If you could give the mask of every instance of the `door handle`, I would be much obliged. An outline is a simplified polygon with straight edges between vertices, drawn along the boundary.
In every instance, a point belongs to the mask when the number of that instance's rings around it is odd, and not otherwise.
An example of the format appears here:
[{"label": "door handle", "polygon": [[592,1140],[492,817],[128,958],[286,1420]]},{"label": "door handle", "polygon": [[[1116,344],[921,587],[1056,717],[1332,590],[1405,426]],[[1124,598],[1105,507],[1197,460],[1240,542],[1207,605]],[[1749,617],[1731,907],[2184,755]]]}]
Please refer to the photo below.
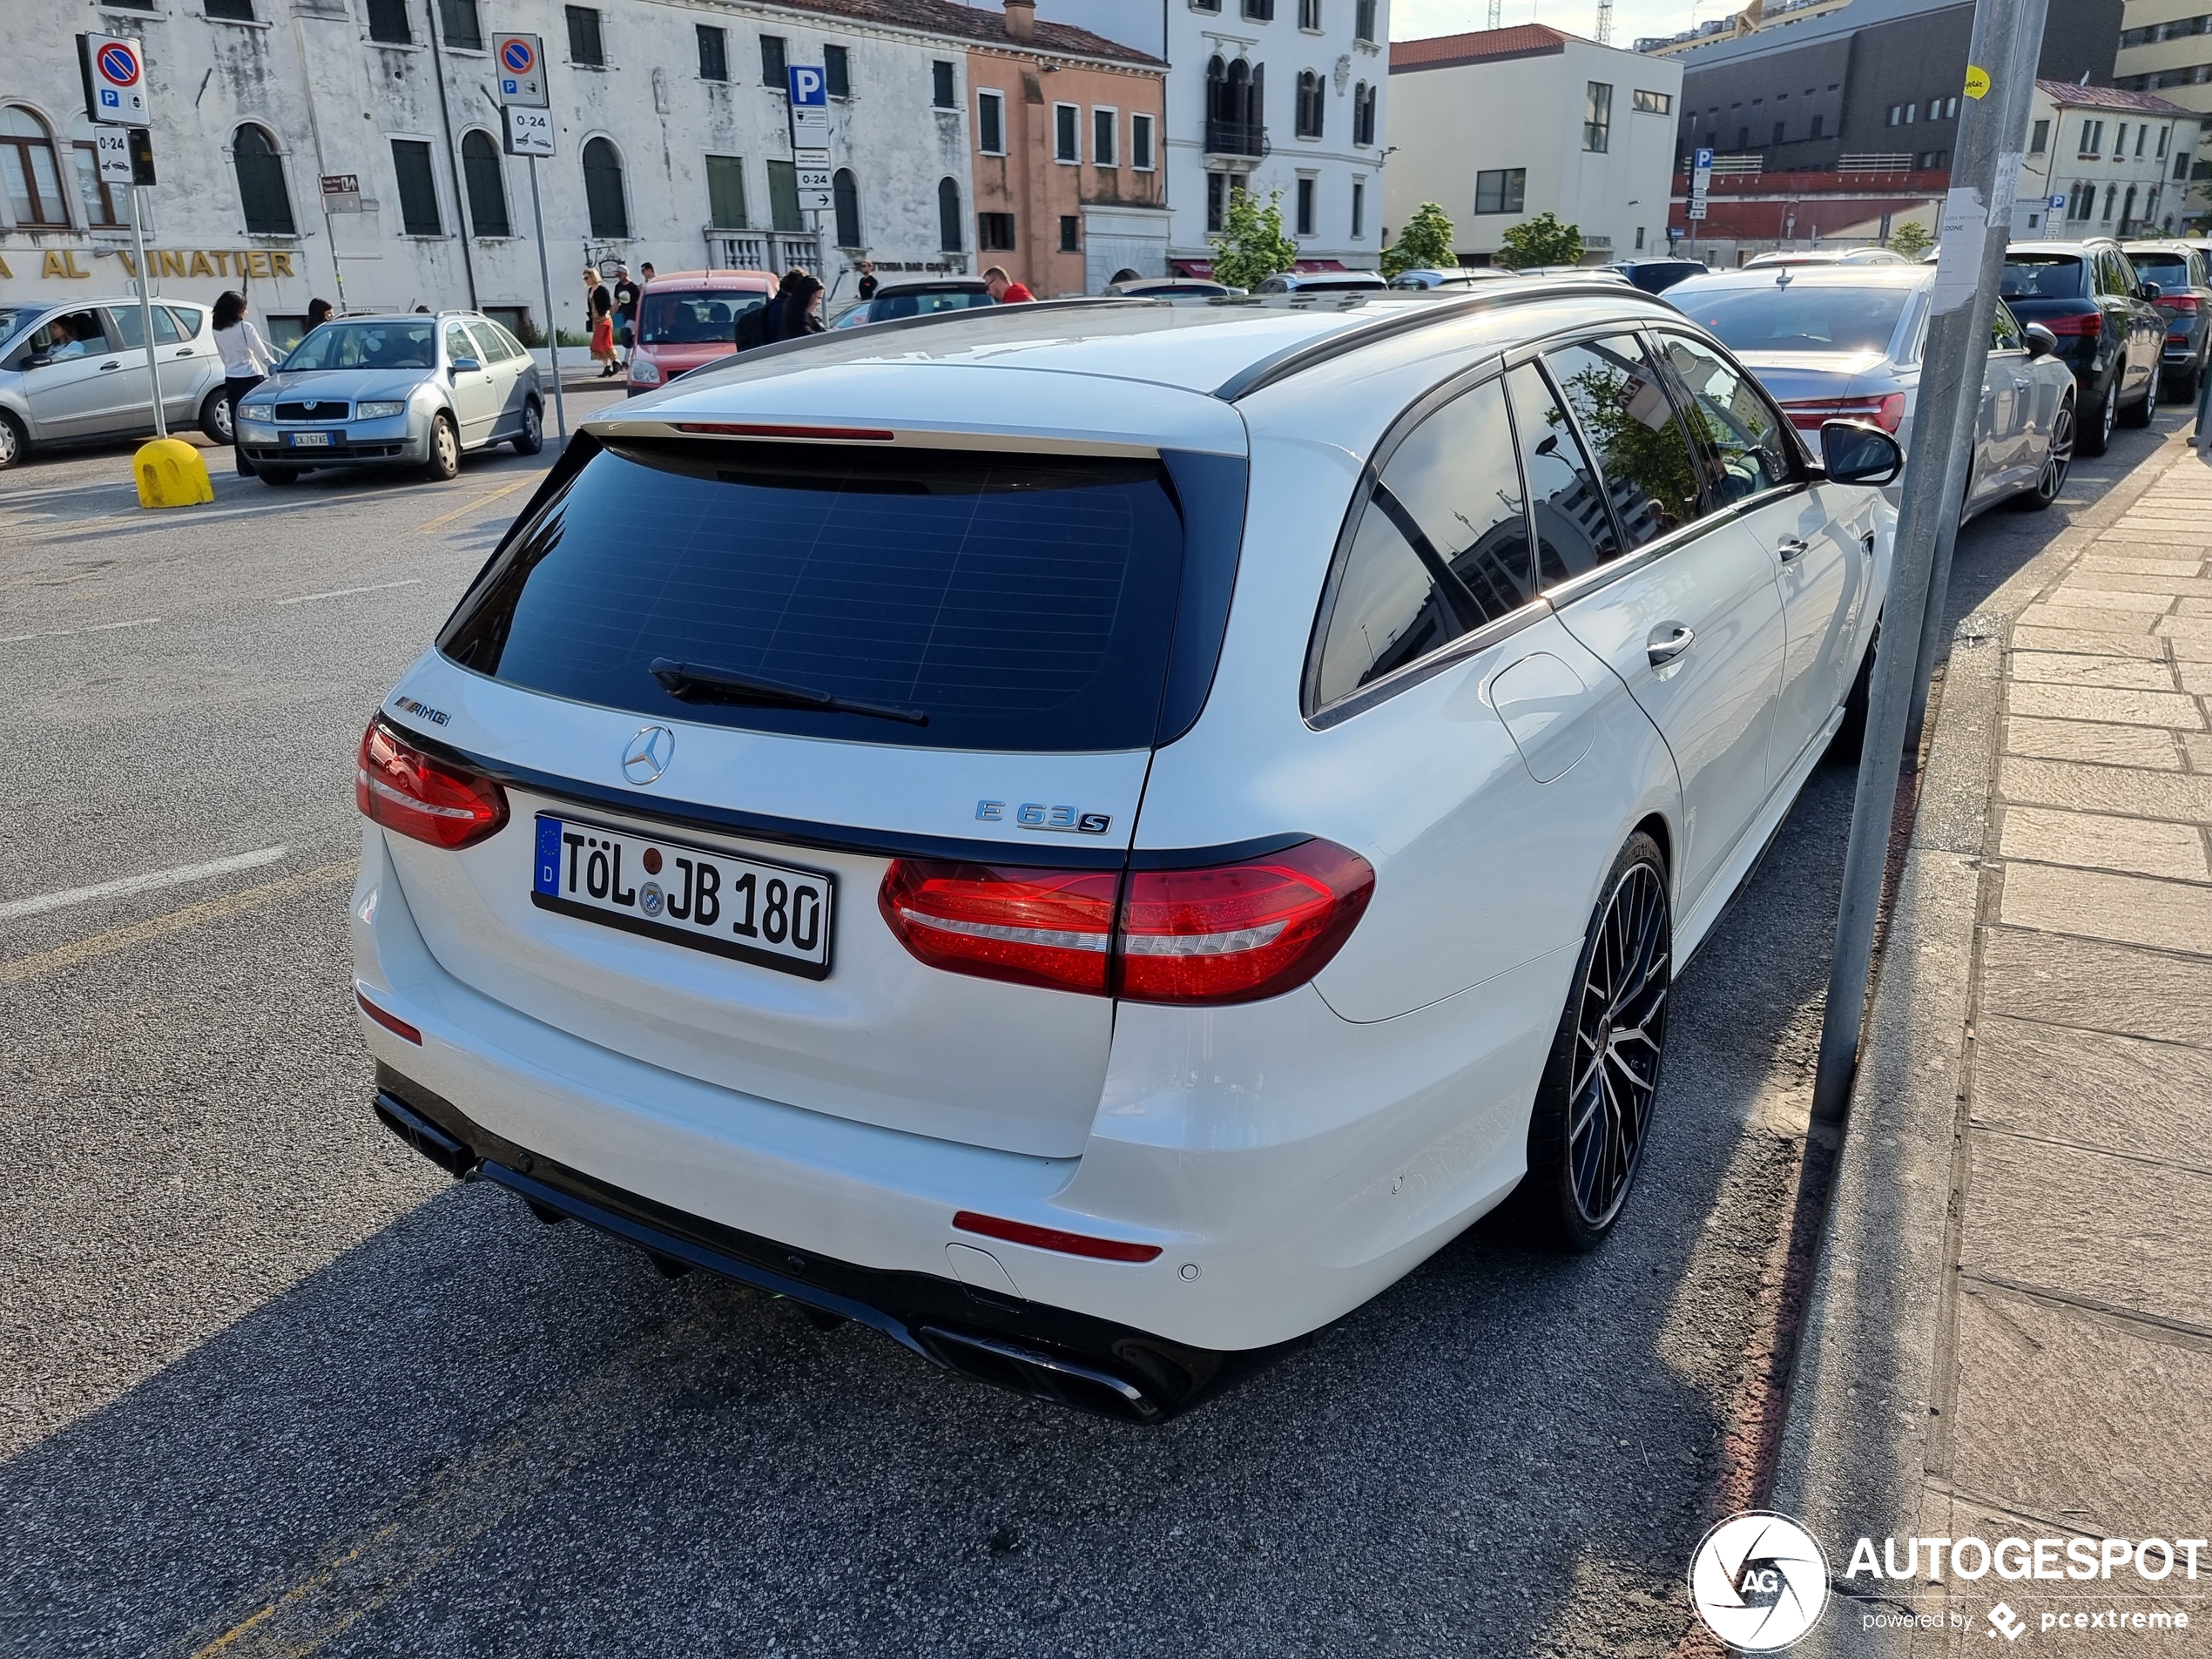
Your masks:
[{"label": "door handle", "polygon": [[193,354],[192,347],[185,347],[177,351],[174,355],[180,358],[188,357]]},{"label": "door handle", "polygon": [[1694,631],[1686,625],[1673,624],[1655,629],[1646,643],[1649,663],[1656,669],[1672,662],[1687,651],[1695,640]]},{"label": "door handle", "polygon": [[1777,543],[1777,556],[1783,563],[1791,562],[1809,552],[1809,543],[1802,539],[1792,536],[1783,536]]},{"label": "door handle", "polygon": [[119,361],[111,360],[103,363],[99,367],[100,372],[106,372],[117,369],[120,367]]}]

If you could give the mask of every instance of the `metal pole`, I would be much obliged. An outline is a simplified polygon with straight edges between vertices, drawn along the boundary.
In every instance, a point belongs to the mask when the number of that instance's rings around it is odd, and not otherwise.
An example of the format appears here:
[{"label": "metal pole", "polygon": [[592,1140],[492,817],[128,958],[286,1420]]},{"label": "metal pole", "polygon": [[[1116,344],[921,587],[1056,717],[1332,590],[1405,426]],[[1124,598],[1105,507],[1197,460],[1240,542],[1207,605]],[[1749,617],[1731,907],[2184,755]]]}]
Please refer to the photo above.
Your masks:
[{"label": "metal pole", "polygon": [[537,175],[537,157],[532,156],[529,160],[534,222],[540,256],[542,281],[547,313],[547,335],[558,435],[563,445],[567,435],[563,395],[558,361],[557,318],[554,309]]},{"label": "metal pole", "polygon": [[[1969,394],[1959,400],[1946,448],[1944,510],[1939,520],[1903,749],[1906,763],[1917,772],[1933,666],[1944,648],[1948,584],[1965,495],[1972,481],[1972,464],[1979,428],[1982,400],[1987,396],[1986,372],[1989,334],[1986,331],[1973,352],[1966,381]],[[2017,163],[2008,159],[2003,143],[2016,143],[2025,130],[2033,101],[2034,72],[2040,54],[2041,17],[2033,27],[2015,29],[2009,69],[1998,76],[1986,99],[2000,143],[2000,167],[2011,166],[2017,180]],[[1993,313],[1994,301],[1986,301],[1986,307]]]},{"label": "metal pole", "polygon": [[142,331],[152,397],[153,419],[157,440],[169,436],[163,401],[154,334],[144,224],[142,186],[133,184],[131,188],[134,248]]},{"label": "metal pole", "polygon": [[1944,208],[1931,314],[1884,619],[1884,632],[1898,645],[1878,653],[1847,849],[1814,1090],[1813,1117],[1838,1123],[1845,1116],[1858,1060],[1871,959],[1901,760],[1939,534],[1949,505],[1951,449],[1958,446],[1962,400],[1969,423],[1977,404],[2021,158],[2026,95],[2018,99],[2020,119],[2005,119],[2015,105],[2010,90],[1993,101],[1981,78],[2032,78],[2048,0],[1977,0],[1958,157]]}]

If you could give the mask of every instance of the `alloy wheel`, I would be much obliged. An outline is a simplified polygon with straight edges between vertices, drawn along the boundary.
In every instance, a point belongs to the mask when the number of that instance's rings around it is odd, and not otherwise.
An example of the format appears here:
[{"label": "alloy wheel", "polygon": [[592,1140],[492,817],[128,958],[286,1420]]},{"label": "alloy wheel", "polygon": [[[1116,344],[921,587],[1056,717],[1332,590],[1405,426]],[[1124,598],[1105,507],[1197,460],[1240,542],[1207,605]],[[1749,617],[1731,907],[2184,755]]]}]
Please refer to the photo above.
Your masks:
[{"label": "alloy wheel", "polygon": [[2074,447],[2074,410],[2071,400],[2062,401],[2054,420],[2051,443],[2045,468],[2039,482],[2037,494],[2046,501],[2054,501],[2062,491],[2069,471]]},{"label": "alloy wheel", "polygon": [[1671,929],[1663,886],[1656,867],[1639,861],[1624,873],[1608,897],[1578,995],[1572,1077],[1568,1101],[1568,1162],[1575,1201],[1584,1222],[1595,1229],[1605,1226],[1621,1207],[1638,1163],[1659,1077],[1671,966]]},{"label": "alloy wheel", "polygon": [[2100,434],[2102,441],[2108,443],[2117,425],[2119,391],[2119,374],[2115,372],[2101,405],[2099,415]]}]

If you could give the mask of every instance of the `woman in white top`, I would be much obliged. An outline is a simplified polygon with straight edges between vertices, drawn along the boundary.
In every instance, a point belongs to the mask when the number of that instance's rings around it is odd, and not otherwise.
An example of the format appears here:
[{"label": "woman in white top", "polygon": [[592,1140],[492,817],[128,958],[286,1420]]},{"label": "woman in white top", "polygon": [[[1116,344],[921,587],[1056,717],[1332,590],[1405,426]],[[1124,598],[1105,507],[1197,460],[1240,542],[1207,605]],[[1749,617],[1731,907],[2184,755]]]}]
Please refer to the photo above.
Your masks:
[{"label": "woman in white top", "polygon": [[253,475],[252,462],[237,446],[238,413],[243,396],[263,380],[278,359],[250,319],[246,297],[235,291],[226,291],[218,297],[213,307],[214,339],[225,368],[226,398],[231,410],[236,469],[240,475]]}]

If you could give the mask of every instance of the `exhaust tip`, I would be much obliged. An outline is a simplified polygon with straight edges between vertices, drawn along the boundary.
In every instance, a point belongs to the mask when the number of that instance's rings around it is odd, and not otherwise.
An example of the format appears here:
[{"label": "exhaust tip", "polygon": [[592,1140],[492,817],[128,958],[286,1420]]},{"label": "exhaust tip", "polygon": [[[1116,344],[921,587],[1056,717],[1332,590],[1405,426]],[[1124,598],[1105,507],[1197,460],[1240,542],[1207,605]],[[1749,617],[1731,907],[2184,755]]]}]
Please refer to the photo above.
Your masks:
[{"label": "exhaust tip", "polygon": [[1060,1353],[990,1336],[926,1325],[916,1333],[932,1357],[947,1368],[973,1379],[1063,1406],[1146,1425],[1158,1424],[1172,1414],[1174,1407],[1125,1378]]}]

